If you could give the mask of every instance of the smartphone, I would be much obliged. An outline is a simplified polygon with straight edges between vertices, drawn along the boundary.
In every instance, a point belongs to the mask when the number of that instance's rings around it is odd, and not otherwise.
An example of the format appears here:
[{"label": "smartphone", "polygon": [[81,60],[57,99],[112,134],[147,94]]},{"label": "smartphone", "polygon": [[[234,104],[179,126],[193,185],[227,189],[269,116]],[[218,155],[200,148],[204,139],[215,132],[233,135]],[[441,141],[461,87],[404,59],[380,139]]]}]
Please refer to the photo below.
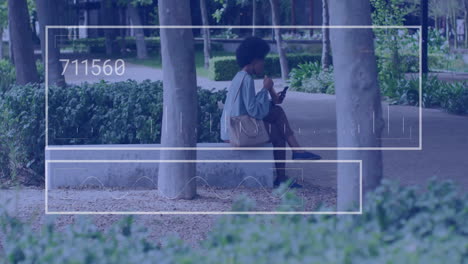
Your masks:
[{"label": "smartphone", "polygon": [[286,93],[289,88],[289,86],[285,86],[287,87],[284,87],[283,91],[280,92],[280,97],[283,98],[286,96]]}]

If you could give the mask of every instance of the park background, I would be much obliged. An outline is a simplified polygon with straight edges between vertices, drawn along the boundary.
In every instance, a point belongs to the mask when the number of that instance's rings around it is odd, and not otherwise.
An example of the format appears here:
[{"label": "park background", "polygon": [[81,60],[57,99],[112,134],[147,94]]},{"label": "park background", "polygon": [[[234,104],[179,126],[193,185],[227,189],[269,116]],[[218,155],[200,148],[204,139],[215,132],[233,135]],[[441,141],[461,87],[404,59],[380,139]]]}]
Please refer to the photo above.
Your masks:
[{"label": "park background", "polygon": [[[10,263],[131,263],[135,262],[240,263],[302,263],[307,262],[358,263],[439,263],[443,261],[466,263],[468,254],[468,231],[464,222],[468,215],[466,166],[468,92],[466,68],[468,40],[466,25],[468,2],[456,0],[444,1],[364,0],[347,2],[319,0],[223,1],[110,1],[9,0],[0,2],[1,47],[0,80],[0,161],[1,207],[0,258]],[[165,144],[162,126],[164,95],[171,96],[171,89],[164,89],[163,75],[179,76],[183,73],[196,78],[182,78],[193,90],[177,99],[197,107],[197,118],[183,124],[198,131],[197,138],[175,143],[219,142],[219,135],[205,114],[220,115],[219,102],[223,100],[230,80],[237,70],[233,56],[240,39],[254,34],[267,40],[274,51],[267,59],[267,73],[274,78],[277,90],[287,84],[292,87],[284,106],[291,122],[310,134],[313,129],[300,115],[305,109],[314,114],[314,125],[323,131],[314,138],[304,137],[307,146],[330,147],[342,146],[365,147],[373,146],[416,147],[422,142],[421,150],[395,151],[317,151],[327,159],[345,158],[364,160],[365,201],[363,214],[354,216],[248,215],[222,216],[209,215],[83,216],[70,215],[57,217],[44,215],[45,77],[45,49],[48,48],[48,82],[51,88],[52,129],[63,136],[48,139],[50,145],[111,144]],[[315,210],[347,206],[356,201],[356,192],[339,192],[344,189],[356,190],[356,182],[346,178],[347,169],[338,167],[304,178],[305,189],[262,201],[255,190],[228,191],[232,197],[222,208],[248,212],[266,204],[277,206],[277,211],[299,211],[297,198],[307,196]],[[74,73],[71,67],[62,75],[63,66],[58,59],[83,59],[126,60],[129,75],[99,77]],[[342,134],[335,132],[347,126],[346,120],[358,120],[369,125],[369,113],[348,108],[352,98],[376,111],[382,124],[380,134]],[[248,28],[221,28],[184,30],[184,40],[159,30],[131,28],[101,29],[91,27],[101,25],[181,25],[244,26]],[[342,25],[421,26],[422,32],[417,29],[354,29],[352,39],[341,29],[255,28],[251,25]],[[66,194],[84,205],[115,206],[109,190],[65,190]],[[398,130],[390,128],[385,109],[392,109],[392,117],[406,116],[407,125],[413,123],[414,137],[407,137]],[[120,200],[121,206],[151,207],[151,203],[170,203],[155,196],[153,191],[146,191],[144,200]],[[87,25],[91,28],[52,29],[48,37],[55,45],[45,46],[45,25]],[[370,55],[356,54],[356,45],[374,45]],[[176,201],[188,207],[207,206],[196,199]],[[423,131],[417,128],[419,107],[423,107]],[[179,166],[183,181],[193,168]],[[363,71],[364,81],[348,74],[352,71]],[[184,61],[180,67],[163,67],[165,61],[171,63]],[[119,103],[106,115],[108,100]],[[422,93],[419,93],[419,70],[423,70]],[[161,49],[181,50],[165,57]],[[180,198],[194,198],[197,192],[190,191]],[[168,110],[193,112],[193,107]],[[131,108],[136,102],[149,107]],[[419,54],[421,33],[423,53]],[[397,140],[379,139],[383,135]],[[155,121],[155,134],[150,119]],[[205,194],[202,186],[197,191]],[[180,238],[167,238],[174,234]]]}]

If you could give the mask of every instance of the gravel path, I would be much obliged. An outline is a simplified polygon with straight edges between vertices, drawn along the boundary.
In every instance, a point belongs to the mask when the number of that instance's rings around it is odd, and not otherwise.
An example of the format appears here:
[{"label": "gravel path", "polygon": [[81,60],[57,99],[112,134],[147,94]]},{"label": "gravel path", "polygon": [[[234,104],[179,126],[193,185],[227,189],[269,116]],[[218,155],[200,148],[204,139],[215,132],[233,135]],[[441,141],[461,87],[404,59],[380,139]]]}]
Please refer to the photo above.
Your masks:
[{"label": "gravel path", "polygon": [[[239,188],[234,190],[230,189],[216,189],[204,187],[198,187],[198,197],[192,200],[169,200],[159,197],[157,190],[112,190],[108,189],[80,190],[55,190],[49,191],[48,198],[49,211],[54,212],[87,211],[131,211],[146,212],[169,211],[231,211],[233,202],[243,195],[255,201],[255,211],[275,211],[281,201],[281,194],[273,194],[271,189],[266,190]],[[215,220],[221,216],[213,215],[172,215],[153,214],[135,216],[137,222],[149,228],[151,237],[155,243],[164,243],[164,237],[171,235],[176,235],[196,247],[211,228]],[[6,205],[9,213],[29,222],[36,228],[40,228],[47,218],[54,218],[44,214],[44,190],[35,188],[0,190],[0,201],[2,205]],[[305,210],[314,210],[318,205],[323,204],[332,209],[336,202],[336,189],[311,185],[304,181],[305,188],[296,192],[300,200],[299,206],[303,204]],[[105,228],[122,217],[118,215],[95,215],[91,217],[99,228]],[[61,215],[56,218],[57,227],[61,228],[75,221],[78,216],[74,215]]]}]

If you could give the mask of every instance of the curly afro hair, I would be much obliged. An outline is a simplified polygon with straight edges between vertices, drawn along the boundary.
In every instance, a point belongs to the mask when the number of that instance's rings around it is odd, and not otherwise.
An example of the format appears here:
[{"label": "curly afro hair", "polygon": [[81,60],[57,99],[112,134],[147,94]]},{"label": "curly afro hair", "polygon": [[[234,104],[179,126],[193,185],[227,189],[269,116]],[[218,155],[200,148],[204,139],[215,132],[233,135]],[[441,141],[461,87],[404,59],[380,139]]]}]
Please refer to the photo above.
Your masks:
[{"label": "curly afro hair", "polygon": [[249,37],[244,39],[236,50],[236,60],[240,68],[242,68],[246,65],[251,63],[255,59],[265,59],[266,55],[270,52],[270,47],[268,43],[264,40],[260,38],[256,37]]}]

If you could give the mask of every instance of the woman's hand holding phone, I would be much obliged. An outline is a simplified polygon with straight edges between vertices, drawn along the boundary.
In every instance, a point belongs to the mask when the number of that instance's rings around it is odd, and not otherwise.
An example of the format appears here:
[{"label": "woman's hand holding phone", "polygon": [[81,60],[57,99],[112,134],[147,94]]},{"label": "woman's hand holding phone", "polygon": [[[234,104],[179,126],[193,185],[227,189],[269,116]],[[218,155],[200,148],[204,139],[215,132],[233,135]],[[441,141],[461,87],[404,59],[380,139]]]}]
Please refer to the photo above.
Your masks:
[{"label": "woman's hand holding phone", "polygon": [[286,95],[286,91],[287,91],[289,87],[287,85],[280,93],[276,93],[275,89],[273,87],[274,84],[271,78],[269,78],[266,74],[264,77],[264,88],[268,90],[272,99],[272,101],[276,104],[281,104],[283,101]]},{"label": "woman's hand holding phone", "polygon": [[273,89],[274,84],[273,80],[266,75],[265,74],[263,84],[264,88],[270,91]]},{"label": "woman's hand holding phone", "polygon": [[282,103],[286,95],[286,93],[289,88],[289,86],[287,86],[279,93],[278,94],[279,98],[278,99],[279,103]]}]

